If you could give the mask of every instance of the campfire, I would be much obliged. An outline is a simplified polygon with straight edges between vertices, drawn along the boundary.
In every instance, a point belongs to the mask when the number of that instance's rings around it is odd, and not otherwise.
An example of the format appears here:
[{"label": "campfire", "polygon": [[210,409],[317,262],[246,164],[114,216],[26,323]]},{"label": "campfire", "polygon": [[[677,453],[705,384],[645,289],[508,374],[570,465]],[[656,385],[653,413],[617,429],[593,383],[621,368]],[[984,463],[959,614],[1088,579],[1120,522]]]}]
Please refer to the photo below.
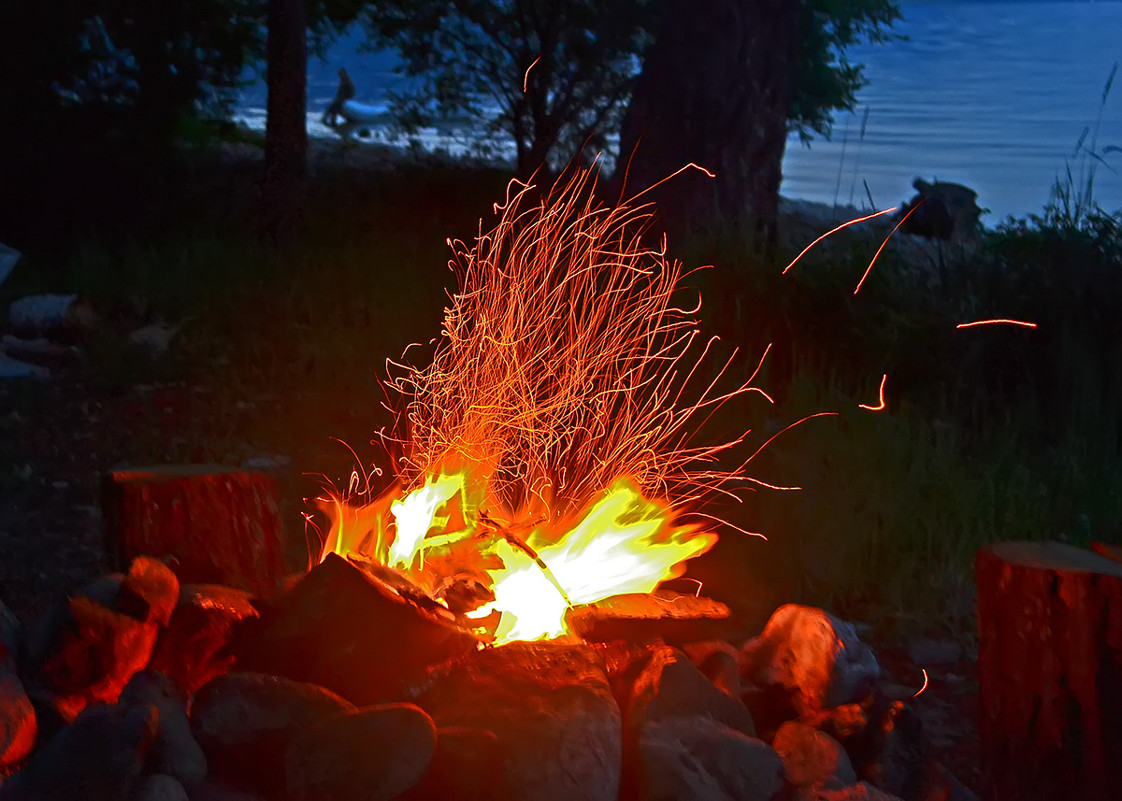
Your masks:
[{"label": "campfire", "polygon": [[471,246],[450,241],[458,286],[445,313],[443,331],[424,367],[396,363],[388,387],[398,426],[382,438],[393,452],[396,483],[374,499],[366,486],[349,502],[335,494],[320,501],[332,521],[321,552],[370,560],[399,571],[448,608],[486,624],[487,636],[501,642],[562,636],[566,609],[625,593],[646,593],[683,572],[685,561],[712,548],[720,522],[704,511],[708,495],[732,495],[757,481],[746,474],[747,460],[725,467],[747,432],[715,444],[697,444],[698,423],[734,397],[752,392],[771,400],[749,380],[721,393],[714,390],[732,361],[715,365],[695,315],[700,305],[682,286],[682,266],[642,239],[653,209],[637,204],[598,205],[594,174],[581,170],[534,200],[535,186],[511,182],[496,228],[479,234]]},{"label": "campfire", "polygon": [[927,753],[908,688],[883,683],[877,660],[850,624],[814,608],[783,605],[756,636],[744,642],[725,604],[661,586],[716,543],[719,528],[750,535],[716,516],[717,503],[769,484],[747,472],[752,459],[778,435],[750,443],[747,430],[706,442],[706,425],[726,403],[753,394],[772,402],[752,381],[732,380],[737,354],[721,360],[698,324],[699,298],[685,286],[683,267],[646,238],[653,209],[636,199],[613,206],[597,200],[594,173],[577,170],[546,192],[511,182],[494,228],[467,244],[451,241],[456,279],[439,337],[389,365],[386,406],[395,421],[376,437],[389,456],[388,467],[356,470],[348,484],[317,499],[326,520],[308,571],[283,576],[283,527],[269,476],[204,466],[118,470],[106,475],[104,505],[108,556],[123,571],[98,578],[26,628],[0,610],[0,799],[251,800],[481,799],[497,800],[783,799],[934,798],[967,791]]}]

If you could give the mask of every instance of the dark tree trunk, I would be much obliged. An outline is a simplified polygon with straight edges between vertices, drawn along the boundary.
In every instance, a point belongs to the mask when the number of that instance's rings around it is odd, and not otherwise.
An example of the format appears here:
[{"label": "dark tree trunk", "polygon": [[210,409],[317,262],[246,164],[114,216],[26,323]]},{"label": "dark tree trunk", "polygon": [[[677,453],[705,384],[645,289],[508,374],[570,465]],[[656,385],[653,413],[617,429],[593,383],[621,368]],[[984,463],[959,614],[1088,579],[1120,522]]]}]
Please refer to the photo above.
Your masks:
[{"label": "dark tree trunk", "polygon": [[267,108],[265,170],[262,191],[264,231],[274,241],[296,229],[301,218],[307,163],[308,139],[306,127],[306,71],[307,63],[305,11],[304,0],[268,0],[267,17]]},{"label": "dark tree trunk", "polygon": [[617,183],[626,180],[625,198],[651,186],[692,161],[716,174],[714,180],[692,169],[643,197],[657,201],[667,226],[672,232],[684,232],[722,219],[736,221],[748,216],[765,242],[774,241],[780,182],[802,8],[801,0],[667,0],[661,27],[646,58],[622,126]]},{"label": "dark tree trunk", "polygon": [[983,796],[991,801],[1049,801],[1062,798],[1101,801],[1118,798],[1122,780],[1122,605],[1122,565],[1093,552],[1060,543],[1003,542],[980,549],[976,562],[981,759],[984,776]]}]

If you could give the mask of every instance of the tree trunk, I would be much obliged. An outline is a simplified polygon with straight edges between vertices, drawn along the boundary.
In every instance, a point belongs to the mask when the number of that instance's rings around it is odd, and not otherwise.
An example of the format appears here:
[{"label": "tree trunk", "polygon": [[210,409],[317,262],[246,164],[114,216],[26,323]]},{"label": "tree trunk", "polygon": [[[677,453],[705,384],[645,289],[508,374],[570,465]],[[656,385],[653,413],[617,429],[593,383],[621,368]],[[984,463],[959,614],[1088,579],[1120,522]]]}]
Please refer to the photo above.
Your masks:
[{"label": "tree trunk", "polygon": [[980,728],[982,765],[985,776],[984,796],[991,801],[1047,801],[1064,798],[1104,801],[1117,798],[1122,782],[1122,565],[1090,551],[1059,543],[1014,543],[991,545],[977,553],[976,571],[979,636]]},{"label": "tree trunk", "polygon": [[636,194],[692,162],[716,174],[713,180],[692,169],[642,197],[657,201],[669,230],[680,233],[721,220],[750,219],[765,242],[774,241],[782,160],[785,145],[802,8],[801,0],[667,0],[660,31],[645,60],[622,126],[617,183],[626,182],[624,197]]},{"label": "tree trunk", "polygon": [[284,534],[273,481],[270,476],[211,465],[167,465],[149,468],[114,470],[104,476],[102,503],[106,550],[110,561],[117,570],[125,569],[136,556],[148,555],[168,562],[182,582],[222,584],[266,596],[273,594],[284,573]]},{"label": "tree trunk", "polygon": [[297,229],[302,215],[304,181],[307,170],[308,139],[306,125],[306,75],[307,61],[305,13],[304,0],[268,0],[267,15],[267,107],[265,169],[262,191],[263,230],[270,239],[277,241]]}]

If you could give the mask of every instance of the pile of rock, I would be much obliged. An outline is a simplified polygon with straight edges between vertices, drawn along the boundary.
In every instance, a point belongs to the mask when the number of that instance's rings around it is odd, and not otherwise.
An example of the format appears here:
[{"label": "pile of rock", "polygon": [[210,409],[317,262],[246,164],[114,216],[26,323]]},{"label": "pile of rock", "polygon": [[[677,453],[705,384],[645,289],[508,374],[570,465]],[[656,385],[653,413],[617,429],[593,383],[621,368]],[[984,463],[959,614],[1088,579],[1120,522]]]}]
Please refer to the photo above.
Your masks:
[{"label": "pile of rock", "polygon": [[695,603],[701,623],[692,632],[681,610],[660,631],[656,614],[635,614],[635,600],[622,605],[638,623],[610,625],[600,609],[584,638],[487,646],[448,610],[346,560],[331,557],[267,602],[224,586],[183,584],[161,562],[141,557],[126,574],[101,577],[23,631],[9,615],[2,616],[0,663],[0,764],[10,775],[0,782],[0,801],[67,799],[141,801],[512,799],[522,801],[646,799],[736,801],[969,798],[969,794],[926,752],[922,729],[907,702],[883,686],[876,659],[849,625],[817,609],[788,605],[776,611],[761,634],[742,646],[710,637],[720,616],[713,602]]}]

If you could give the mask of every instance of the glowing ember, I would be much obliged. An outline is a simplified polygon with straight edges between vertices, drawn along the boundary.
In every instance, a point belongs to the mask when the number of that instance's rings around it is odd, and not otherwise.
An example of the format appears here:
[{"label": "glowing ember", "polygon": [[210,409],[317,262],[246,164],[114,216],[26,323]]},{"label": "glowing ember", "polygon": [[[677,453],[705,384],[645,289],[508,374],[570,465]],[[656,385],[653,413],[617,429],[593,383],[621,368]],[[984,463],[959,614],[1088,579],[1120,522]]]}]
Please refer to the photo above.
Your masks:
[{"label": "glowing ember", "polygon": [[458,287],[446,311],[442,334],[426,367],[392,364],[395,376],[385,384],[397,393],[395,433],[381,435],[395,459],[397,484],[361,507],[336,496],[320,500],[333,522],[322,552],[362,556],[396,568],[451,609],[477,619],[501,614],[494,633],[498,641],[561,636],[566,607],[629,592],[650,592],[662,581],[681,574],[685,561],[711,548],[717,537],[686,517],[715,520],[696,509],[713,492],[729,497],[760,482],[744,472],[750,457],[725,468],[717,460],[747,435],[706,446],[692,442],[699,424],[730,399],[752,392],[772,400],[748,381],[717,391],[729,362],[703,367],[712,342],[701,341],[693,309],[676,306],[682,266],[665,261],[665,242],[656,250],[644,245],[640,235],[651,214],[650,206],[608,208],[595,203],[592,174],[581,170],[530,206],[531,187],[512,181],[496,229],[477,237],[472,247],[452,242]]}]

